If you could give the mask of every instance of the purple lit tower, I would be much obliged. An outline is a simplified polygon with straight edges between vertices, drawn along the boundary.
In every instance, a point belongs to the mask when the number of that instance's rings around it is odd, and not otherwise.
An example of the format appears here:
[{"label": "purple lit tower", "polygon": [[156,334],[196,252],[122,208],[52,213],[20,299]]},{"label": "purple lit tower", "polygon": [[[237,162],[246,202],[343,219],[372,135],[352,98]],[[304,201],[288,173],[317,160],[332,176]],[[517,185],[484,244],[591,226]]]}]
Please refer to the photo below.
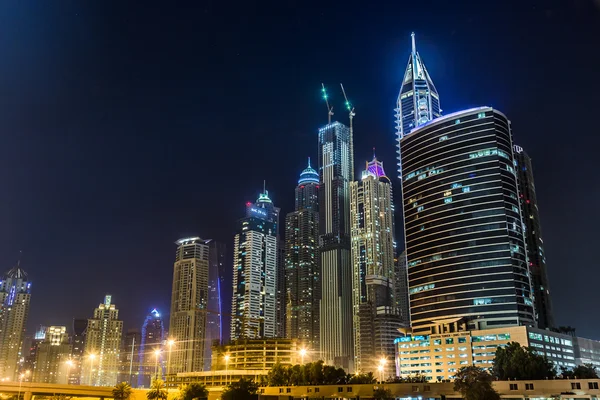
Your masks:
[{"label": "purple lit tower", "polygon": [[223,340],[223,334],[222,329],[223,325],[222,316],[221,286],[222,274],[226,261],[226,245],[212,240],[209,244],[209,259],[208,282],[208,310],[206,324],[206,343],[204,347],[204,370],[209,371],[211,366],[212,344],[222,344]]},{"label": "purple lit tower", "polygon": [[155,349],[160,349],[164,340],[164,324],[160,314],[157,309],[153,309],[146,317],[142,327],[141,342],[139,349],[139,364],[138,387],[149,387],[155,372],[156,361],[153,353]]}]

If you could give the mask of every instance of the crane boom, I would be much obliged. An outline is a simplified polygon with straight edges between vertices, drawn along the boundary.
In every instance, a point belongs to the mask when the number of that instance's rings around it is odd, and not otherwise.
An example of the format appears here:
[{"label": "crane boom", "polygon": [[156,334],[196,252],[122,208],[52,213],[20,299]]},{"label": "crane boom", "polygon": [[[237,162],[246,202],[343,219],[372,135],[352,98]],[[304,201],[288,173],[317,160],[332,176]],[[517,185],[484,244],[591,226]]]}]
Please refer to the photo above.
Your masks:
[{"label": "crane boom", "polygon": [[326,102],[327,107],[328,111],[328,124],[332,123],[331,122],[331,118],[333,114],[333,107],[331,106],[330,105],[328,101],[328,96],[324,85],[322,82],[322,89],[323,97]]}]

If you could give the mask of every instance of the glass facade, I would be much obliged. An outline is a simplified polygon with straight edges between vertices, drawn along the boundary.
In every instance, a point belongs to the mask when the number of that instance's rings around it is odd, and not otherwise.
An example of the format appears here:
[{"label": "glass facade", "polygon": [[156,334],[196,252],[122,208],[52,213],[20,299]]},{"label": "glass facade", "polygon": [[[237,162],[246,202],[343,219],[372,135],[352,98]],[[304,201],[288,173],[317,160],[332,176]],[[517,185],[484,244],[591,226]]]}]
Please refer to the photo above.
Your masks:
[{"label": "glass facade", "polygon": [[510,123],[503,114],[489,107],[481,107],[452,114],[426,123],[401,140],[402,184],[411,317],[413,330],[434,333],[440,321],[455,323],[455,329],[466,322],[468,329],[482,329],[502,326],[534,324],[532,297],[519,204],[512,145]]},{"label": "glass facade", "polygon": [[537,202],[531,159],[521,147],[514,145],[514,154],[516,163],[515,168],[518,177],[520,202],[524,226],[524,230],[532,288],[534,296],[538,327],[543,328],[554,328],[554,323],[547,272],[544,243],[542,237],[539,212]]}]

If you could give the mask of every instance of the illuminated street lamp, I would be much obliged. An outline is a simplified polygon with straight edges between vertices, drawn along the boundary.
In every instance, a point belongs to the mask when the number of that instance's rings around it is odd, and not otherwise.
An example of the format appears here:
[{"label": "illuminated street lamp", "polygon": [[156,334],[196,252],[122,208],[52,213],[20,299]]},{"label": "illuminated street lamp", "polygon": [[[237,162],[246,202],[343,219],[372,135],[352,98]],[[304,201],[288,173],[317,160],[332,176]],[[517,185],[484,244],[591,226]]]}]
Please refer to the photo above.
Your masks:
[{"label": "illuminated street lamp", "polygon": [[66,383],[69,384],[70,376],[70,372],[71,368],[73,365],[74,364],[72,360],[70,359],[66,361],[67,369],[66,379]]},{"label": "illuminated street lamp", "polygon": [[227,385],[229,380],[228,377],[228,364],[230,357],[227,353],[224,357],[226,365],[226,383]]},{"label": "illuminated street lamp", "polygon": [[155,349],[154,353],[155,357],[155,380],[159,379],[158,378],[158,363],[161,352],[160,349]]},{"label": "illuminated street lamp", "polygon": [[169,350],[168,351],[167,371],[167,376],[170,375],[170,369],[171,357],[172,349],[175,344],[175,340],[173,339],[169,339],[167,342]]},{"label": "illuminated street lamp", "polygon": [[380,374],[380,382],[383,383],[383,373],[384,369],[383,365],[379,365],[378,368],[378,370]]},{"label": "illuminated street lamp", "polygon": [[19,377],[19,390],[17,399],[20,400],[20,396],[21,392],[22,382],[25,377],[25,376],[30,374],[30,370],[26,370],[25,373],[21,373]]},{"label": "illuminated street lamp", "polygon": [[304,357],[306,356],[307,352],[308,351],[304,348],[302,348],[302,350],[301,348],[299,352],[301,359],[301,364],[304,364]]},{"label": "illuminated street lamp", "polygon": [[379,361],[379,365],[378,370],[380,373],[380,379],[383,384],[383,376],[385,364],[387,363],[387,361],[385,357],[382,357]]},{"label": "illuminated street lamp", "polygon": [[89,355],[90,361],[90,365],[89,382],[90,386],[93,386],[92,376],[93,372],[93,367],[94,361],[96,357],[96,354],[93,353]]}]

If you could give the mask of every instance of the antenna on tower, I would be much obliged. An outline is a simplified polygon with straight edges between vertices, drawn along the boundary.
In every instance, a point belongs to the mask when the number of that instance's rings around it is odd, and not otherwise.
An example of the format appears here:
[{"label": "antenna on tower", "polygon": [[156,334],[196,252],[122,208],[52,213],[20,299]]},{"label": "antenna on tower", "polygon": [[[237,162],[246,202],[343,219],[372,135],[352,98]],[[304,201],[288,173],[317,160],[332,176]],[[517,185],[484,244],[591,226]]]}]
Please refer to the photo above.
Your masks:
[{"label": "antenna on tower", "polygon": [[345,105],[349,113],[350,135],[350,158],[351,180],[354,180],[354,162],[353,155],[354,157],[353,148],[353,117],[355,116],[354,107],[350,103],[346,95],[345,90],[342,83],[340,83],[341,89],[343,93],[345,100]]},{"label": "antenna on tower", "polygon": [[326,103],[328,110],[328,124],[331,124],[331,118],[333,114],[333,107],[331,106],[330,105],[328,101],[328,96],[324,85],[322,82],[322,89],[323,97],[326,102]]},{"label": "antenna on tower", "polygon": [[415,33],[413,32],[411,33],[412,47],[412,54],[415,55],[416,53],[416,48],[415,37]]}]

